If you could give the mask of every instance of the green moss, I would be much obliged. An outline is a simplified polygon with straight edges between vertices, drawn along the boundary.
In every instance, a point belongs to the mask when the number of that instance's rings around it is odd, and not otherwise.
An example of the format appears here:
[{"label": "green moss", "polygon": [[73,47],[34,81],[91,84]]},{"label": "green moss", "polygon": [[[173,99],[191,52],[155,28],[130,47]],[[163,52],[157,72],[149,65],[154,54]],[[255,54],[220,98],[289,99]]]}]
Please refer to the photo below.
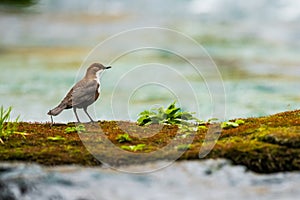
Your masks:
[{"label": "green moss", "polygon": [[268,143],[282,145],[282,146],[286,146],[290,148],[300,148],[300,126],[293,126],[289,127],[281,127],[271,128],[273,127],[267,128],[259,128],[258,132],[255,136],[257,140]]},{"label": "green moss", "polygon": [[81,124],[77,126],[72,126],[65,128],[65,133],[71,133],[78,132],[82,132],[86,131],[85,128],[86,127],[82,124]]},{"label": "green moss", "polygon": [[[48,124],[18,122],[18,131],[27,133],[25,138],[19,134],[13,134],[5,143],[0,145],[0,161],[20,161],[35,162],[46,165],[77,164],[92,166],[101,164],[98,160],[93,157],[90,152],[95,152],[102,158],[110,159],[113,165],[120,165],[135,164],[159,160],[168,160],[177,159],[179,151],[183,153],[179,158],[179,160],[199,159],[198,155],[201,148],[210,144],[208,143],[203,144],[209,124],[204,125],[199,129],[191,133],[187,132],[181,133],[177,125],[170,125],[152,124],[148,126],[142,127],[133,122],[111,121],[100,121],[97,126],[90,124],[85,124],[85,132],[80,133],[80,138],[77,132],[64,133],[67,127],[74,127],[75,123],[63,124],[56,124],[52,127]],[[300,170],[300,110],[296,110],[258,118],[237,119],[245,123],[240,123],[238,127],[233,128],[223,129],[211,152],[204,158],[226,158],[231,160],[235,164],[243,165],[251,170],[262,173],[268,173],[282,171]],[[118,135],[128,134],[131,139],[130,143],[119,143]],[[81,139],[83,136],[85,141],[91,142],[90,149],[86,149]],[[104,144],[108,138],[115,146],[107,148]],[[163,149],[165,149],[155,156],[149,153]],[[49,140],[49,138],[58,138],[65,138],[62,140]],[[130,152],[124,155],[119,153],[124,150]],[[235,119],[229,121],[238,122]]]},{"label": "green moss", "polygon": [[184,151],[188,150],[192,148],[192,145],[190,144],[181,144],[177,146],[176,145],[176,149],[179,151]]}]

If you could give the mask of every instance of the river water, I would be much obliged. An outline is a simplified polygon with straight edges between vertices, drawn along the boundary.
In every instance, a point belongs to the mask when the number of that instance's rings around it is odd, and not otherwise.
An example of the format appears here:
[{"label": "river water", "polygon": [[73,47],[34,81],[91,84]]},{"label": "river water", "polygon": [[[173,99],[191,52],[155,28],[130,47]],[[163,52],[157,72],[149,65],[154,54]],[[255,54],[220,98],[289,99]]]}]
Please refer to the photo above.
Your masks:
[{"label": "river water", "polygon": [[[123,173],[107,168],[84,168],[76,166],[67,166],[51,168],[27,164],[1,164],[0,169],[0,187],[1,191],[0,196],[1,199],[48,200],[52,199],[67,200],[100,200],[105,199],[109,200],[120,199],[124,200],[153,199],[191,200],[201,199],[206,200],[229,199],[236,200],[243,199],[247,200],[253,199],[264,200],[275,199],[294,200],[299,198],[300,173],[280,173],[269,175],[261,175],[246,171],[244,167],[231,165],[225,160],[207,160],[205,161],[191,161],[177,162],[170,166],[155,172],[140,174]],[[155,168],[156,163],[143,165],[139,167],[150,169]]]},{"label": "river water", "polygon": [[[42,122],[49,121],[47,111],[56,105],[76,81],[82,77],[87,66],[92,62],[100,62],[114,67],[101,75],[101,98],[89,109],[94,118],[102,120],[136,120],[137,114],[145,109],[170,104],[175,98],[184,110],[195,111],[198,118],[205,119],[216,117],[221,120],[242,117],[260,116],[300,108],[300,58],[300,16],[298,0],[282,1],[255,0],[248,3],[234,0],[208,1],[193,0],[181,1],[166,0],[162,1],[96,1],[65,0],[61,1],[41,0],[32,6],[21,9],[9,9],[0,7],[0,84],[0,105],[13,107],[12,119],[20,115],[20,120]],[[261,175],[246,171],[243,167],[230,165],[225,160],[209,161],[179,162],[159,171],[146,174],[135,174],[119,172],[108,168],[88,168],[76,166],[55,167],[51,168],[28,164],[15,164],[1,163],[0,172],[0,199],[143,199],[299,199],[300,174],[296,172]],[[61,115],[55,118],[55,122],[64,122],[75,121],[72,111],[64,111]],[[141,167],[152,169],[158,164],[153,163]],[[82,119],[87,120],[83,114]]]},{"label": "river water", "polygon": [[[62,2],[58,1],[42,0],[31,6],[20,11],[0,10],[0,26],[5,28],[0,29],[0,85],[1,105],[14,107],[13,118],[19,115],[22,121],[50,121],[46,111],[56,106],[75,82],[83,76],[85,68],[94,61],[114,66],[102,76],[101,98],[90,109],[96,119],[136,120],[138,113],[145,109],[161,105],[165,106],[176,99],[184,109],[196,112],[198,117],[204,120],[213,117],[228,119],[238,117],[260,116],[299,108],[300,46],[299,8],[298,0],[283,1],[279,0],[274,3],[258,0],[248,4],[229,0],[202,2],[198,0],[153,2],[141,1],[135,4],[125,1],[101,1],[91,0],[85,3],[67,0]],[[75,121],[72,111],[66,111],[55,119],[60,122]],[[145,27],[159,27],[151,30]],[[163,12],[171,8],[170,12]]]}]

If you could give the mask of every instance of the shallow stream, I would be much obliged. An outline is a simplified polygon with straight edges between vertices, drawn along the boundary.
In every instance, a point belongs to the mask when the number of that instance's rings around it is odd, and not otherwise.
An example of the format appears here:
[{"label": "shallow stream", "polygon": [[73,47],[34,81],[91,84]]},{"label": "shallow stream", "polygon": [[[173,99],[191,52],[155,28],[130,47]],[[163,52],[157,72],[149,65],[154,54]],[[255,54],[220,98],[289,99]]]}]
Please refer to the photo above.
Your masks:
[{"label": "shallow stream", "polygon": [[[197,199],[210,200],[227,199],[236,200],[243,199],[247,200],[253,199],[264,200],[275,199],[294,200],[299,198],[300,194],[300,173],[279,173],[268,175],[262,175],[246,171],[244,167],[238,166],[233,166],[225,160],[207,160],[205,161],[191,161],[177,162],[168,167],[153,172],[141,174],[136,174],[120,172],[109,168],[86,168],[75,166],[51,167],[42,167],[37,165],[23,164],[12,164],[2,163],[0,166],[0,199],[44,200],[100,200],[104,199],[111,200],[118,199],[127,200],[136,200],[143,199],[147,200],[156,199],[189,200]],[[141,167],[150,171],[156,167],[155,163],[136,167]]]}]

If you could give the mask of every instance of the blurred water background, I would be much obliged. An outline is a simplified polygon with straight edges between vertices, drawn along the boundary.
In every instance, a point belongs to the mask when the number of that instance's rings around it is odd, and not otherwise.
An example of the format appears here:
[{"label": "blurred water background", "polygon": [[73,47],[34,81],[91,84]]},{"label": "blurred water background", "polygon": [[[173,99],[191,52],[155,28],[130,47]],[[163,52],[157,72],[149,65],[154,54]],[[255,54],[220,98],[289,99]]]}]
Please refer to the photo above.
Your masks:
[{"label": "blurred water background", "polygon": [[[1,105],[14,107],[14,117],[20,114],[22,121],[49,121],[47,111],[58,103],[78,78],[83,76],[79,69],[92,49],[99,43],[120,32],[141,27],[161,27],[176,30],[192,38],[202,45],[215,62],[221,74],[211,74],[203,78],[196,75],[184,62],[180,62],[164,52],[135,54],[113,62],[113,69],[102,76],[102,94],[100,99],[94,106],[94,116],[99,119],[111,119],[136,120],[138,112],[156,105],[168,105],[174,98],[174,94],[166,89],[158,87],[144,87],[133,93],[132,88],[125,84],[116,87],[116,82],[121,79],[123,74],[142,63],[162,63],[180,71],[184,76],[184,80],[195,90],[193,94],[186,90],[181,90],[179,96],[186,99],[181,105],[185,110],[196,111],[199,118],[206,119],[212,117],[213,104],[222,104],[221,108],[226,107],[225,119],[237,117],[262,116],[286,110],[299,109],[300,101],[299,93],[300,63],[300,3],[296,0],[261,0],[246,2],[231,0],[218,0],[205,1],[195,0],[173,1],[124,1],[92,0],[86,1],[72,0],[57,1],[41,0],[39,1],[20,1],[28,3],[11,6],[2,3],[0,11],[0,87]],[[191,47],[180,44],[166,34],[161,40],[162,46],[172,45],[184,50],[189,59],[197,60],[205,65],[210,57],[195,53]],[[115,55],[120,46],[141,41],[150,41],[154,39],[149,33],[119,44],[115,44],[102,49],[99,55]],[[205,86],[206,82],[220,81],[224,83],[226,102],[211,98],[210,91]],[[117,91],[115,98],[123,103],[120,109],[125,106],[128,112],[115,115],[112,111],[111,91]],[[65,111],[54,120],[65,122],[74,120],[73,112]],[[182,83],[167,72],[158,72],[163,79],[178,83],[174,87],[180,88]],[[128,77],[141,80],[145,78],[145,73]],[[195,95],[200,108],[195,110],[195,101],[188,101]],[[127,94],[132,94],[129,99],[125,99]]]},{"label": "blurred water background", "polygon": [[[262,200],[267,200],[271,199],[278,200],[295,200],[299,198],[300,194],[299,188],[300,182],[300,173],[280,173],[269,175],[258,175],[254,173],[245,171],[244,167],[238,166],[232,166],[225,160],[207,160],[205,161],[187,161],[175,163],[171,166],[153,173],[139,174],[130,174],[122,173],[106,168],[84,168],[76,166],[64,166],[53,168],[48,168],[30,164],[10,164],[4,163],[0,164],[0,180],[1,188],[0,198],[4,199],[45,200],[100,200],[111,199],[134,200],[145,199],[143,200],[160,199],[185,200],[213,200],[222,199],[241,200],[239,199],[251,200],[255,199]],[[156,163],[143,165],[138,167],[151,170],[156,167]]]}]

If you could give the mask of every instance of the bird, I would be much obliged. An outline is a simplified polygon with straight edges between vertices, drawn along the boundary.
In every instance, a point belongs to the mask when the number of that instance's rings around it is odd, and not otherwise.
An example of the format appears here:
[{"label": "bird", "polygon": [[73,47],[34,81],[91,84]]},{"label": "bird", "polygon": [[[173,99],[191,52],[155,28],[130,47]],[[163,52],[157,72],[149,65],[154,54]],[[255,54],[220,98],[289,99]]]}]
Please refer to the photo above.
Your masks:
[{"label": "bird", "polygon": [[47,114],[51,116],[51,120],[53,125],[53,120],[52,116],[56,116],[66,109],[70,109],[73,108],[73,111],[78,122],[80,123],[79,117],[78,117],[76,109],[83,109],[83,110],[91,121],[91,122],[95,122],[94,121],[88,113],[87,111],[87,107],[94,103],[98,98],[100,94],[99,91],[100,84],[99,79],[99,74],[103,71],[112,67],[110,66],[105,67],[105,66],[99,63],[92,63],[88,68],[84,77],[78,82],[73,86],[63,99],[58,106],[50,110]]}]

